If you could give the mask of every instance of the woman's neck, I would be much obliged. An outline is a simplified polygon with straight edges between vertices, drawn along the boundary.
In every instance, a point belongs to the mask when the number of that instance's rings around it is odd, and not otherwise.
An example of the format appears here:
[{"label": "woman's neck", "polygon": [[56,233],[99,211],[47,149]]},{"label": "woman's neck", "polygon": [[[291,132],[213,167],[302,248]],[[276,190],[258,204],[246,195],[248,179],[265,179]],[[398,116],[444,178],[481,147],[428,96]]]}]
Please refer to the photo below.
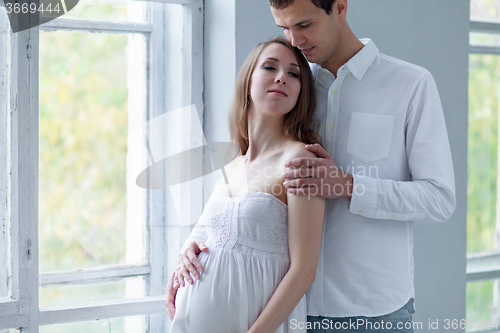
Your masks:
[{"label": "woman's neck", "polygon": [[282,147],[287,138],[284,133],[283,127],[284,121],[284,116],[280,115],[274,116],[255,112],[251,114],[249,111],[248,125],[249,147],[245,155],[244,161],[251,162],[261,159],[273,154]]}]

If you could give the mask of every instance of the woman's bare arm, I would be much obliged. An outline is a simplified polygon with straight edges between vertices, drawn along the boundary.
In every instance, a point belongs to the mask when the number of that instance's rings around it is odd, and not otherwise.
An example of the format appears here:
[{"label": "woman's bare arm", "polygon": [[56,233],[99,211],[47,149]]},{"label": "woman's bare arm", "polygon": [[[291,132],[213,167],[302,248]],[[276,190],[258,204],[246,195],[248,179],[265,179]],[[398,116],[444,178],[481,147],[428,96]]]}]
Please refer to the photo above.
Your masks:
[{"label": "woman's bare arm", "polygon": [[[315,279],[319,257],[326,200],[319,196],[298,196],[287,193],[288,207],[288,240],[291,265],[289,270],[281,282],[262,312],[247,333],[272,333],[286,320]],[[309,152],[301,152],[298,157],[311,157]]]}]

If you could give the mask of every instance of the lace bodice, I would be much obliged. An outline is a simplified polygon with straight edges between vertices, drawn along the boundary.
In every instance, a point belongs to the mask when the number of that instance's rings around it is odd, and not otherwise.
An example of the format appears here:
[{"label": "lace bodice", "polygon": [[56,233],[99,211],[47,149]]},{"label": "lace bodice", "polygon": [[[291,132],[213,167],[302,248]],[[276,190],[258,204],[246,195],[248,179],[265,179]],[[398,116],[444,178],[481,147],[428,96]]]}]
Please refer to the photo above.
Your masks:
[{"label": "lace bodice", "polygon": [[287,205],[271,194],[263,192],[252,192],[234,197],[225,196],[216,189],[206,205],[198,223],[204,227],[208,236],[207,245],[210,249],[222,248],[233,249],[246,254],[277,258],[288,258],[287,218],[288,214]]}]

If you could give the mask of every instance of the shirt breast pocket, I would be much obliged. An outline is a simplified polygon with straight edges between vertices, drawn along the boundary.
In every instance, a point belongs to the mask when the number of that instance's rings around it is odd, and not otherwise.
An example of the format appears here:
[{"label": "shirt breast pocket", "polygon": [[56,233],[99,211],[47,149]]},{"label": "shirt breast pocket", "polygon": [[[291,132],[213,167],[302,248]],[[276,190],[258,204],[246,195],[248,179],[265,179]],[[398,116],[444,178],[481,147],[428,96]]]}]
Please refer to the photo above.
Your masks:
[{"label": "shirt breast pocket", "polygon": [[353,112],[351,116],[351,120],[347,145],[347,152],[367,163],[380,159],[385,158],[389,155],[389,151],[391,142],[394,122],[394,116]]}]

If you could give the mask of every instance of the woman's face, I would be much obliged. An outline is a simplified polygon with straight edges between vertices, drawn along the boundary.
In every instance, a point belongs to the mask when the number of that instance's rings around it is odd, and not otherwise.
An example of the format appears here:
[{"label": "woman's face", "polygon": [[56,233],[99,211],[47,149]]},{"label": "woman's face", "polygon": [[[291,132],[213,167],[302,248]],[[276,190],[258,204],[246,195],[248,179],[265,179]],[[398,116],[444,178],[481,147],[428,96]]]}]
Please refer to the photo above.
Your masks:
[{"label": "woman's face", "polygon": [[293,109],[296,104],[301,89],[300,76],[300,68],[293,52],[287,47],[281,44],[275,43],[271,43],[262,50],[250,79],[250,105],[259,109],[265,112],[284,115]]}]

